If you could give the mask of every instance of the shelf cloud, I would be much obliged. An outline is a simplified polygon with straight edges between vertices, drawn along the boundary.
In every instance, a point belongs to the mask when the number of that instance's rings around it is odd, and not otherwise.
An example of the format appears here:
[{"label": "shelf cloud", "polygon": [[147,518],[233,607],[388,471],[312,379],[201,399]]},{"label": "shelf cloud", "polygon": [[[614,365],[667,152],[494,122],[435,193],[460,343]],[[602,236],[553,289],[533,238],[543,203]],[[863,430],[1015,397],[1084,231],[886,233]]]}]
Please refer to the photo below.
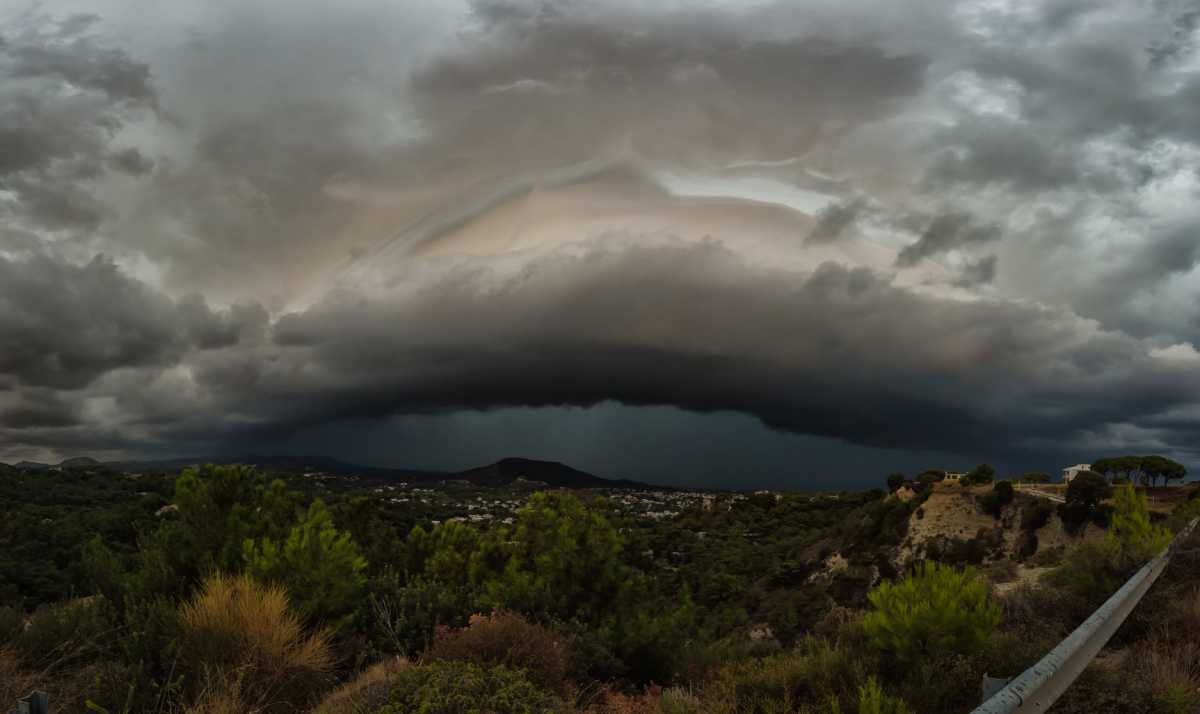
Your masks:
[{"label": "shelf cloud", "polygon": [[121,456],[239,449],[354,420],[534,407],[670,406],[694,413],[741,412],[773,430],[838,439],[847,448],[926,449],[978,460],[1023,453],[1085,456],[1119,450],[1159,451],[1199,467],[1200,397],[1200,66],[1195,15],[1183,1],[1136,4],[945,2],[926,0],[881,9],[871,2],[704,3],[540,2],[266,3],[149,9],[135,16],[123,4],[97,0],[59,14],[0,1],[0,310],[0,460],[92,453]]}]

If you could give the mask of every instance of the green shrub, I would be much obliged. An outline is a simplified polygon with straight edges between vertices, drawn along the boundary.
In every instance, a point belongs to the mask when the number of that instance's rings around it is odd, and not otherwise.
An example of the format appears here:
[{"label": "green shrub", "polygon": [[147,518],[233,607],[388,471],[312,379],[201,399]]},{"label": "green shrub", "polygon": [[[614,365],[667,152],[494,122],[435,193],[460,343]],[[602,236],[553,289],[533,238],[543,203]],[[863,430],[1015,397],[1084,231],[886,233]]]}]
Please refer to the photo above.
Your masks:
[{"label": "green shrub", "polygon": [[479,609],[475,596],[467,586],[437,582],[419,576],[402,585],[393,579],[383,578],[371,582],[373,591],[369,596],[368,631],[371,635],[373,643],[380,653],[388,655],[414,656],[426,648],[432,641],[436,628],[440,626],[461,627],[466,625],[469,615]]},{"label": "green shrub", "polygon": [[705,711],[734,711],[747,714],[770,714],[810,710],[814,707],[823,712],[837,709],[839,701],[849,704],[858,700],[859,687],[867,681],[869,664],[860,651],[819,637],[808,637],[801,641],[795,651],[758,660],[738,660],[723,666],[705,686],[705,698],[713,708]]},{"label": "green shrub", "polygon": [[947,653],[971,654],[983,645],[1000,620],[1000,609],[989,601],[988,587],[972,569],[960,570],[925,560],[899,581],[882,583],[868,595],[872,608],[864,620],[864,628],[875,649],[892,654],[901,664],[909,664]]},{"label": "green shrub", "polygon": [[911,714],[911,711],[902,700],[887,695],[874,677],[870,677],[858,690],[858,714]]},{"label": "green shrub", "polygon": [[366,564],[349,533],[336,529],[328,510],[320,499],[312,503],[302,520],[290,528],[286,538],[277,539],[269,537],[243,542],[243,554],[247,572],[261,580],[279,583],[287,590],[297,611],[308,620],[322,623],[335,630],[348,623],[358,602],[358,597],[365,582],[363,574]]},{"label": "green shrub", "polygon": [[1145,495],[1136,493],[1131,485],[1124,485],[1116,490],[1108,537],[1118,544],[1122,557],[1131,565],[1139,564],[1161,553],[1171,541],[1173,534],[1166,528],[1151,524]]},{"label": "green shrub", "polygon": [[1188,500],[1178,505],[1172,512],[1168,520],[1168,525],[1172,531],[1177,532],[1187,525],[1191,520],[1200,516],[1200,498],[1196,498],[1196,494],[1200,494],[1200,490],[1194,492]]},{"label": "green shrub", "polygon": [[1090,602],[1097,603],[1104,599],[1132,574],[1132,569],[1122,560],[1119,547],[1112,539],[1084,542],[1067,552],[1060,565],[1045,576],[1049,583],[1085,598]]},{"label": "green shrub", "polygon": [[1026,504],[1022,511],[1020,526],[1022,530],[1035,531],[1047,525],[1055,511],[1054,507],[1049,501],[1038,498],[1033,500]]},{"label": "green shrub", "polygon": [[1014,500],[1014,489],[1010,481],[996,481],[992,490],[979,498],[980,507],[982,511],[999,519],[1005,506]]},{"label": "green shrub", "polygon": [[1112,488],[1103,476],[1092,471],[1083,471],[1074,477],[1068,486],[1065,497],[1065,503],[1059,506],[1058,512],[1068,532],[1075,533],[1083,527],[1091,520],[1099,518],[1099,524],[1103,525],[1101,503],[1112,496]]},{"label": "green shrub", "polygon": [[1061,564],[1065,555],[1065,550],[1061,545],[1044,549],[1039,549],[1024,562],[1029,567],[1051,567]]},{"label": "green shrub", "polygon": [[10,646],[23,665],[29,669],[42,670],[68,663],[74,665],[95,659],[110,646],[116,638],[116,631],[112,623],[111,609],[103,599],[99,597],[69,601],[39,608],[10,640]]},{"label": "green shrub", "polygon": [[978,465],[961,478],[960,482],[963,486],[978,485],[985,485],[990,483],[994,480],[995,474],[995,468],[988,464],[984,463]]},{"label": "green shrub", "polygon": [[498,665],[485,668],[472,662],[456,661],[441,661],[405,669],[397,673],[392,684],[388,705],[379,710],[378,714],[461,714],[473,712],[491,714],[556,714],[567,710],[566,704],[556,696],[530,682],[524,673]]}]

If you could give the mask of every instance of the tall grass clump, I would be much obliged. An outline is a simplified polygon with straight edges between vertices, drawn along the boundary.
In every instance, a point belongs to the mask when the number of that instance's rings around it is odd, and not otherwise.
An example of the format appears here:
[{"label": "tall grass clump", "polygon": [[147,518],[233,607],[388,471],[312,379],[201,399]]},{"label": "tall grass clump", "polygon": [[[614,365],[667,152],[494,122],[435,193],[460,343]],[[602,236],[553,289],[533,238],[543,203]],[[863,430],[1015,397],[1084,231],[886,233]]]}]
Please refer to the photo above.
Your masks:
[{"label": "tall grass clump", "polygon": [[235,696],[246,708],[272,712],[296,711],[310,706],[325,687],[334,661],[326,631],[306,632],[298,616],[290,610],[286,593],[281,587],[261,584],[248,576],[232,576],[216,574],[205,580],[198,594],[180,608],[180,620],[182,635],[181,660],[198,702],[215,702]]}]

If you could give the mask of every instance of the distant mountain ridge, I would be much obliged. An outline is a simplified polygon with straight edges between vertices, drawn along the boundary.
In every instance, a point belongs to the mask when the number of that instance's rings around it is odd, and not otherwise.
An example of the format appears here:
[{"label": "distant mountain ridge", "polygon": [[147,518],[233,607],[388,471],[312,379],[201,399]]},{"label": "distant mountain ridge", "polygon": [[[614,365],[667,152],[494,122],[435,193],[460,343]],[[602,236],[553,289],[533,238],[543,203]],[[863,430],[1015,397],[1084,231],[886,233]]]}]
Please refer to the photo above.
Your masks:
[{"label": "distant mountain ridge", "polygon": [[175,458],[155,460],[136,460],[101,462],[89,457],[68,458],[56,466],[38,462],[23,461],[10,466],[0,463],[0,473],[10,470],[23,471],[46,471],[52,469],[96,469],[127,472],[173,470],[197,464],[252,464],[263,469],[296,473],[315,471],[393,481],[424,482],[460,480],[486,487],[508,486],[521,479],[529,482],[542,483],[553,488],[579,489],[592,488],[619,488],[642,489],[660,487],[626,479],[607,479],[558,462],[515,457],[504,458],[492,464],[456,472],[412,469],[368,467],[349,463],[325,456],[292,456],[248,454],[235,457],[211,458]]}]

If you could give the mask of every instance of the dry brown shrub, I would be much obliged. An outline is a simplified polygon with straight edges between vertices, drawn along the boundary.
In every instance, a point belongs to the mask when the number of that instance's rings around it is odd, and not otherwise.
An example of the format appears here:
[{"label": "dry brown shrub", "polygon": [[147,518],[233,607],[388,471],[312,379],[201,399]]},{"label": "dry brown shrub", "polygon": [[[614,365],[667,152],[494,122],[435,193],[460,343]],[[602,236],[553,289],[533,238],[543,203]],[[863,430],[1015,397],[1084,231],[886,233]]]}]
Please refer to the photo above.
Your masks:
[{"label": "dry brown shrub", "polygon": [[395,673],[412,665],[406,660],[397,658],[372,665],[353,680],[341,686],[327,696],[314,710],[314,714],[368,714],[376,711],[387,703],[391,679]]},{"label": "dry brown shrub", "polygon": [[300,711],[310,706],[326,687],[334,661],[326,631],[306,633],[300,620],[289,608],[285,591],[280,587],[260,584],[248,576],[226,576],[217,574],[207,579],[196,596],[180,608],[180,621],[183,633],[181,659],[198,702],[205,696],[216,697],[210,708],[235,696],[247,710],[259,709],[269,712]]},{"label": "dry brown shrub", "polygon": [[483,666],[501,664],[512,669],[523,669],[530,682],[568,698],[572,695],[574,686],[569,676],[569,648],[566,639],[541,626],[529,622],[515,613],[497,612],[490,615],[473,615],[467,627],[456,630],[444,628],[438,630],[433,643],[423,656],[424,661],[450,660],[469,661]]},{"label": "dry brown shrub", "polygon": [[1170,634],[1186,642],[1200,642],[1200,589],[1194,591],[1186,598],[1181,607],[1181,611],[1171,624]]},{"label": "dry brown shrub", "polygon": [[229,684],[219,683],[210,688],[205,690],[194,705],[185,710],[185,714],[260,714],[261,709],[247,706],[239,696],[237,684]]},{"label": "dry brown shrub", "polygon": [[1200,710],[1200,646],[1193,642],[1185,642],[1168,645],[1160,642],[1154,642],[1145,646],[1144,662],[1147,667],[1155,701],[1164,714],[1186,714]]},{"label": "dry brown shrub", "polygon": [[7,649],[0,648],[0,709],[7,711],[6,707],[14,706],[17,699],[25,696],[36,687],[37,681],[36,675],[23,669],[14,653]]},{"label": "dry brown shrub", "polygon": [[641,694],[631,695],[609,688],[601,690],[595,697],[592,704],[585,710],[590,714],[657,714],[662,694],[662,688],[653,685]]},{"label": "dry brown shrub", "polygon": [[834,641],[854,640],[861,637],[861,626],[864,615],[862,611],[837,605],[831,608],[813,627],[813,634]]}]

